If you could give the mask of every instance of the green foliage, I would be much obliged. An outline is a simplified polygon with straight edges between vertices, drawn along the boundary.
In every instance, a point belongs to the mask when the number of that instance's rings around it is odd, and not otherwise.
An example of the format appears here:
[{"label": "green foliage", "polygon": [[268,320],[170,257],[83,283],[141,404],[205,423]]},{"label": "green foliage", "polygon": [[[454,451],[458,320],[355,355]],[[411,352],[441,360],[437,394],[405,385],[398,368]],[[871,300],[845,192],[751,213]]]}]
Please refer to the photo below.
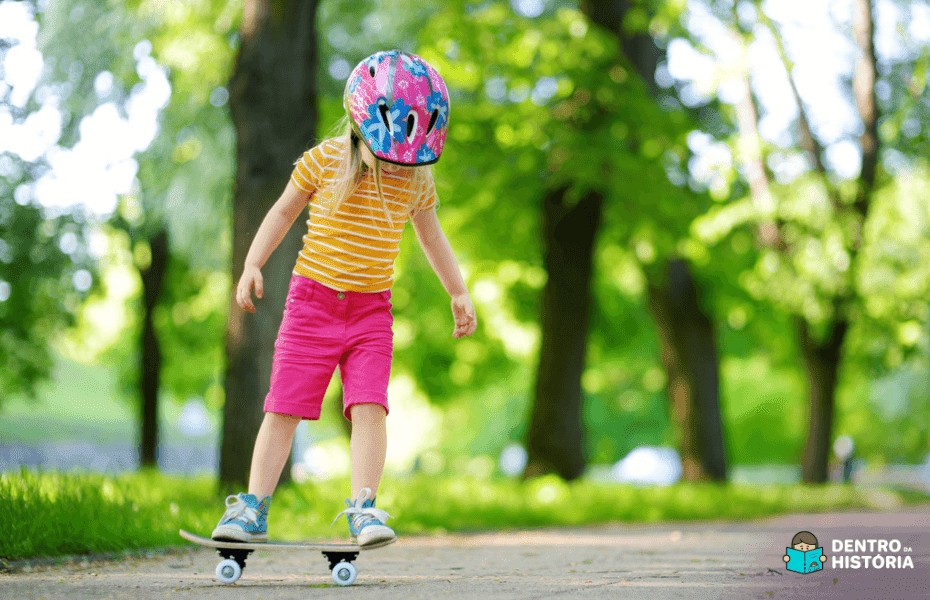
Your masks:
[{"label": "green foliage", "polygon": [[[162,360],[160,380],[166,399],[182,402],[192,397],[203,398],[210,408],[221,408],[223,395],[221,368],[224,362],[222,339],[226,328],[225,311],[230,285],[228,273],[209,270],[195,270],[188,264],[184,253],[175,253],[170,259],[161,298],[153,314],[155,328],[161,343]],[[108,362],[118,367],[121,394],[128,399],[138,394],[139,368],[138,321],[134,321],[117,343],[108,349],[105,355]],[[128,302],[134,314],[141,314],[141,298],[137,296]],[[137,250],[148,247],[143,241],[136,244]]]},{"label": "green foliage", "polygon": [[919,124],[926,123],[930,117],[930,90],[927,85],[930,68],[930,50],[906,38],[904,43],[905,53],[887,66],[887,72],[883,78],[884,86],[877,99],[883,118],[879,131],[881,141],[890,150],[891,166],[900,171],[905,163],[900,159],[904,157],[923,159],[930,153],[930,133]]},{"label": "green foliage", "polygon": [[[55,0],[41,15],[40,45],[51,67],[48,77],[50,86],[66,80],[64,100],[70,120],[60,144],[77,143],[78,122],[103,102],[113,102],[122,110],[128,110],[129,89],[140,82],[141,65],[150,52],[160,65],[168,66],[172,98],[162,115],[159,135],[139,159],[138,186],[122,198],[110,224],[129,233],[133,262],[140,268],[147,251],[146,238],[167,223],[172,263],[156,320],[166,358],[161,382],[170,397],[204,396],[215,405],[222,401],[215,388],[222,359],[222,333],[228,301],[226,291],[217,288],[228,283],[227,267],[230,243],[228,234],[228,200],[232,191],[233,133],[226,110],[223,84],[231,68],[233,53],[231,41],[242,10],[229,3],[204,1],[179,3],[144,2],[114,3],[101,0]],[[123,376],[120,388],[127,397],[134,396],[138,375],[137,323],[133,321],[109,352],[120,363]],[[114,85],[105,97],[97,97],[93,82],[102,71],[114,74]],[[139,307],[138,298],[130,298],[134,310]],[[81,317],[82,328],[90,325]]]},{"label": "green foliage", "polygon": [[[450,132],[443,159],[435,166],[441,221],[465,273],[480,320],[475,338],[454,341],[447,297],[408,229],[398,261],[395,289],[395,373],[411,375],[431,402],[443,408],[446,433],[435,449],[452,462],[458,454],[496,454],[525,427],[539,337],[539,294],[545,282],[539,233],[540,199],[546,189],[571,180],[574,198],[595,187],[609,196],[598,247],[589,358],[583,382],[590,457],[597,462],[613,462],[637,444],[671,441],[654,325],[644,309],[645,289],[668,256],[686,256],[695,267],[709,312],[716,318],[723,359],[722,398],[732,462],[797,461],[803,436],[804,373],[799,369],[791,315],[820,323],[831,318],[836,295],[853,294],[846,377],[839,398],[838,430],[853,433],[864,456],[921,460],[930,426],[923,420],[928,333],[927,210],[928,166],[904,170],[898,158],[926,155],[926,132],[913,124],[926,121],[928,54],[917,48],[882,76],[891,92],[878,98],[885,114],[880,131],[890,157],[865,228],[865,243],[856,261],[847,265],[855,232],[844,212],[855,190],[842,182],[832,186],[809,174],[773,187],[790,250],[782,255],[762,249],[754,232],[764,215],[752,204],[743,175],[732,163],[721,170],[721,186],[706,190],[692,179],[687,133],[699,127],[735,148],[733,110],[715,101],[688,113],[671,95],[656,102],[631,65],[620,59],[616,39],[592,26],[571,2],[551,2],[537,19],[523,18],[504,0],[444,3],[403,1],[382,7],[372,2],[322,2],[319,12],[321,136],[342,113],[342,80],[328,74],[330,65],[342,58],[351,66],[378,48],[399,47],[416,52],[440,68],[453,96]],[[226,0],[169,1],[53,0],[41,16],[40,46],[48,59],[48,86],[62,93],[65,123],[61,146],[78,141],[80,119],[108,100],[123,109],[131,87],[140,81],[134,51],[138,43],[151,42],[151,56],[168,70],[173,96],[161,116],[159,136],[139,158],[139,186],[121,199],[111,225],[126,230],[131,260],[145,256],[145,236],[166,222],[174,257],[155,323],[163,341],[165,398],[205,397],[212,407],[221,405],[222,334],[229,300],[230,204],[235,143],[223,89],[235,56],[242,5]],[[52,364],[44,349],[87,299],[95,300],[112,284],[96,274],[86,248],[89,229],[78,216],[49,217],[14,202],[14,190],[42,170],[4,158],[0,167],[0,279],[11,284],[11,297],[0,303],[0,354],[11,368],[0,373],[0,395],[28,392]],[[689,37],[684,0],[639,1],[624,25],[630,31],[648,31],[661,40]],[[135,323],[130,323],[108,354],[121,364],[124,396],[136,379]],[[75,270],[90,270],[95,287],[82,296],[69,283]],[[104,69],[116,77],[109,97],[97,98],[93,80]],[[797,154],[797,148],[764,148],[771,164]],[[60,251],[65,234],[76,236],[78,251]],[[713,3],[719,17],[733,18],[726,3]],[[87,332],[90,322],[80,317],[78,332]],[[46,256],[34,266],[29,256]]]},{"label": "green foliage", "polygon": [[930,396],[926,384],[930,372],[925,357],[914,357],[882,376],[870,376],[867,370],[848,369],[844,384],[840,389],[838,408],[840,415],[837,424],[837,431],[852,436],[856,445],[856,455],[875,465],[894,463],[920,464],[927,459],[927,441],[930,437]]},{"label": "green foliage", "polygon": [[[140,159],[140,192],[137,199],[142,208],[139,218],[128,222],[131,231],[153,231],[162,222],[168,225],[171,250],[198,272],[228,270],[231,250],[231,199],[233,183],[235,136],[225,103],[228,96],[223,85],[228,73],[217,69],[232,60],[232,49],[224,43],[216,51],[226,51],[220,58],[211,54],[199,58],[205,62],[184,63],[171,72],[172,100],[165,109],[161,133]],[[164,59],[158,49],[165,44],[164,53],[182,52],[171,44],[180,42],[153,37],[153,54],[160,62]],[[223,38],[212,31],[215,45]],[[225,302],[215,310],[225,312]],[[207,23],[200,22],[199,27],[208,27]]]},{"label": "green foliage", "polygon": [[[924,417],[927,395],[911,381],[926,371],[930,317],[926,298],[930,277],[925,268],[928,208],[926,150],[927,138],[918,125],[926,110],[928,53],[900,27],[893,35],[902,51],[880,63],[876,89],[881,147],[876,183],[865,218],[851,204],[866,185],[855,176],[844,180],[827,164],[825,173],[818,172],[793,132],[787,143],[762,143],[762,158],[775,207],[760,206],[748,191],[741,137],[732,133],[712,134],[729,146],[729,156],[718,169],[718,184],[711,192],[719,204],[694,220],[691,229],[693,239],[717,259],[710,266],[744,288],[743,297],[731,291],[717,303],[717,311],[749,334],[759,329],[756,320],[806,319],[817,337],[839,318],[852,323],[844,348],[844,367],[838,393],[837,434],[848,433],[857,441],[857,451],[873,460],[919,460],[926,451],[925,440],[930,431]],[[742,37],[747,44],[755,42],[758,31],[780,35],[761,7],[755,29],[748,18],[738,25],[732,7],[723,3],[703,3],[725,28]],[[758,343],[777,355],[773,365],[795,362],[794,335],[778,335],[758,335]],[[777,247],[761,242],[758,227],[767,222],[774,223],[780,232]],[[800,176],[786,176],[780,167],[794,161],[804,166]],[[698,34],[685,32],[685,37],[698,49],[703,46]],[[735,422],[731,435],[742,439],[745,422]],[[808,118],[819,116],[807,102],[807,91],[801,86]],[[781,432],[796,437],[795,427],[783,421]],[[719,114],[735,123],[729,108]],[[820,135],[819,122],[810,123],[816,137]],[[763,94],[759,85],[754,73],[754,93]],[[849,140],[859,134],[851,130],[842,134]],[[719,64],[721,74],[729,67]]]},{"label": "green foliage", "polygon": [[[223,339],[226,328],[226,311],[216,309],[228,301],[231,282],[228,274],[215,271],[195,271],[187,264],[184,254],[175,254],[169,271],[162,302],[155,314],[155,326],[170,353],[165,353],[162,374],[162,384],[179,402],[194,397],[202,397],[210,408],[220,408],[222,397],[222,375],[221,368],[225,361],[223,345],[214,341]],[[215,343],[204,343],[212,339]]]},{"label": "green foliage", "polygon": [[5,367],[0,373],[0,399],[22,394],[35,399],[38,384],[51,376],[52,357],[47,341],[54,338],[74,322],[74,315],[84,297],[97,286],[96,268],[86,251],[85,231],[80,213],[46,216],[40,208],[31,204],[22,205],[14,201],[12,195],[2,195],[0,199],[0,333],[0,359]]},{"label": "green foliage", "polygon": [[918,167],[898,176],[876,195],[864,233],[866,242],[859,263],[856,284],[858,294],[862,299],[858,314],[860,329],[855,337],[857,349],[878,373],[899,367],[906,359],[919,356],[925,359],[930,351],[930,306],[926,300],[930,295],[930,195],[930,165],[920,162]]},{"label": "green foliage", "polygon": [[[52,363],[48,341],[74,322],[74,315],[83,299],[97,286],[97,270],[89,253],[87,239],[90,233],[81,210],[45,211],[33,202],[33,184],[48,168],[43,155],[27,160],[16,154],[4,152],[0,154],[0,361],[5,365],[0,377],[0,401],[15,395],[36,396],[38,384],[49,377]],[[0,117],[8,118],[6,127],[13,125],[20,126],[42,107],[37,94],[32,94],[23,106],[13,105],[12,88],[5,82],[6,70],[0,66]],[[14,46],[6,38],[0,38],[0,65]],[[46,88],[38,91],[53,94],[54,89]]]},{"label": "green foliage", "polygon": [[[516,406],[526,406],[532,379],[526,367],[533,363],[538,346],[539,296],[545,282],[539,235],[540,200],[547,189],[571,181],[573,201],[592,188],[605,191],[610,199],[597,256],[604,273],[596,283],[597,307],[592,328],[586,412],[593,455],[600,460],[616,460],[640,441],[663,442],[667,422],[658,389],[643,390],[642,375],[655,369],[657,357],[652,326],[639,305],[644,287],[643,266],[674,250],[701,198],[668,182],[667,163],[687,160],[685,115],[661,110],[631,66],[621,59],[616,37],[594,29],[578,11],[564,6],[533,20],[516,15],[507,2],[445,5],[421,30],[417,52],[440,69],[452,95],[452,122],[443,160],[436,166],[443,224],[466,271],[478,313],[483,352],[458,352],[451,364],[448,341],[420,328],[412,352],[413,367],[433,402],[453,394],[459,399],[451,405],[475,412],[468,431],[479,432],[482,424],[500,434],[488,449],[496,453],[523,423],[525,409],[505,425],[488,425],[481,415],[487,397],[512,398]],[[422,292],[415,297],[433,301],[441,289],[419,259],[397,279],[394,290],[403,290],[409,282]],[[527,373],[515,397],[498,393],[494,380],[510,372]],[[448,319],[425,303],[395,304],[424,318]],[[616,440],[618,431],[641,431]],[[480,357],[466,364],[463,354]]]},{"label": "green foliage", "polygon": [[[58,143],[63,147],[72,147],[81,139],[80,120],[105,102],[124,103],[132,86],[141,81],[136,69],[132,48],[142,36],[147,24],[134,18],[118,3],[107,0],[55,0],[46,4],[45,10],[37,15],[41,25],[38,36],[38,47],[46,59],[47,70],[40,85],[45,84],[58,95],[65,120],[62,136]],[[100,98],[95,90],[95,78],[104,70],[114,75],[114,84],[108,94]]]},{"label": "green foliage", "polygon": [[806,435],[808,410],[804,398],[806,383],[796,368],[773,365],[771,359],[760,354],[745,358],[727,357],[721,363],[721,375],[724,418],[726,423],[728,460],[733,464],[796,464],[800,462],[804,439]]},{"label": "green foliage", "polygon": [[[390,523],[400,535],[445,533],[450,531],[505,530],[542,526],[584,525],[621,521],[649,522],[700,519],[748,519],[786,512],[812,512],[856,508],[887,508],[908,501],[926,501],[926,496],[915,492],[903,493],[878,489],[864,490],[846,486],[811,487],[803,486],[750,486],[681,484],[669,487],[638,487],[577,482],[570,485],[552,476],[529,481],[456,477],[420,477],[398,480],[387,478],[378,496],[378,505],[396,517]],[[177,532],[181,528],[208,536],[225,508],[212,480],[169,477],[150,472],[115,477],[86,474],[37,473],[24,471],[0,475],[0,524],[8,534],[0,538],[0,559],[8,561],[44,556],[106,552],[182,544]],[[276,491],[270,510],[269,536],[275,539],[295,540],[345,538],[345,522],[330,530],[331,519],[342,510],[350,481],[336,480],[324,483],[289,484]]]}]

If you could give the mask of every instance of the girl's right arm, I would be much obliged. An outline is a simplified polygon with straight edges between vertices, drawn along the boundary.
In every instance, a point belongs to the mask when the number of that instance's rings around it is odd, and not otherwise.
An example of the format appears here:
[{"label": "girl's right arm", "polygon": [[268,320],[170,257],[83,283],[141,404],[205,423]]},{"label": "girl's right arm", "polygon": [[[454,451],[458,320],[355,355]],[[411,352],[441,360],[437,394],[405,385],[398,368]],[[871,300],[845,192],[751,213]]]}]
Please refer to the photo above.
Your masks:
[{"label": "girl's right arm", "polygon": [[296,219],[307,205],[309,199],[308,194],[295,186],[290,180],[285,190],[263,219],[248,252],[242,275],[237,286],[236,297],[237,303],[242,309],[254,313],[255,309],[251,296],[251,289],[255,287],[256,297],[263,298],[263,279],[260,270],[280,243]]}]

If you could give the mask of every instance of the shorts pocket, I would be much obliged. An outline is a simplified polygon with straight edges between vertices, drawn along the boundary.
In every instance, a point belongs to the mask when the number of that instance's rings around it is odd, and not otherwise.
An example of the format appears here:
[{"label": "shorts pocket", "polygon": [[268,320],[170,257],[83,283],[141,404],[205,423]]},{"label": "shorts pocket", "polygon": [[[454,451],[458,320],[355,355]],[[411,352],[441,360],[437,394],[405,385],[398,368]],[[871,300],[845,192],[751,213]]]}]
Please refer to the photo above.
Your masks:
[{"label": "shorts pocket", "polygon": [[286,321],[308,308],[309,302],[312,298],[314,294],[314,282],[301,276],[294,275],[286,297],[283,317],[283,321]]},{"label": "shorts pocket", "polygon": [[380,297],[388,307],[388,308],[392,308],[391,297],[392,297],[390,289],[385,291],[377,292]]}]

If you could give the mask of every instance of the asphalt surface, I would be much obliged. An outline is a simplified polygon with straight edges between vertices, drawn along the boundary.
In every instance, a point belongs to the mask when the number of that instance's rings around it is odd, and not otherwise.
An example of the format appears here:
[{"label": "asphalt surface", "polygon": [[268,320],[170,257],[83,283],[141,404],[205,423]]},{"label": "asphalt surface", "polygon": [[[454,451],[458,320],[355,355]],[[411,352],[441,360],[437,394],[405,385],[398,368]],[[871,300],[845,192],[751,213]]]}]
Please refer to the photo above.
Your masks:
[{"label": "asphalt surface", "polygon": [[[24,566],[0,575],[0,598],[21,600],[180,599],[234,599],[238,600],[330,598],[363,599],[459,598],[468,600],[591,599],[844,599],[930,599],[930,505],[919,505],[892,512],[859,512],[782,516],[760,520],[607,525],[598,527],[454,535],[438,537],[405,537],[385,549],[362,553],[356,563],[359,574],[354,586],[335,586],[326,561],[317,553],[261,550],[251,556],[240,580],[231,586],[218,583],[213,572],[219,559],[212,550],[187,546],[148,558],[77,562],[52,566]],[[788,571],[782,558],[794,535],[800,531],[812,531],[828,559],[823,570],[805,575]],[[855,551],[855,540],[888,540],[897,551]],[[882,555],[880,567],[859,558],[859,568],[853,568],[851,556]]]}]

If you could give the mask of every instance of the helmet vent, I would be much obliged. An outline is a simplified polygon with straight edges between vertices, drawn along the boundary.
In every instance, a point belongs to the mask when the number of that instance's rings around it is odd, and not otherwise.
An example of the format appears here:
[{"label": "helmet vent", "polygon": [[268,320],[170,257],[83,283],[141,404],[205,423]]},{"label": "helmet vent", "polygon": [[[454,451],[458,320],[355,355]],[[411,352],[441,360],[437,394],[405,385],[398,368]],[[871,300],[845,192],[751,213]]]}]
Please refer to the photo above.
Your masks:
[{"label": "helmet vent", "polygon": [[439,113],[438,109],[434,109],[431,114],[429,123],[427,129],[426,133],[429,134],[434,127],[438,119]]},{"label": "helmet vent", "polygon": [[406,135],[408,143],[412,141],[413,135],[416,130],[417,120],[417,114],[414,112],[410,112],[407,118]]},{"label": "helmet vent", "polygon": [[369,65],[369,67],[368,71],[371,77],[374,77],[375,75],[375,66],[373,65]]},{"label": "helmet vent", "polygon": [[389,131],[393,132],[392,124],[388,117],[388,108],[386,104],[383,100],[380,100],[378,106],[379,112],[383,122],[384,122],[385,126]]}]

